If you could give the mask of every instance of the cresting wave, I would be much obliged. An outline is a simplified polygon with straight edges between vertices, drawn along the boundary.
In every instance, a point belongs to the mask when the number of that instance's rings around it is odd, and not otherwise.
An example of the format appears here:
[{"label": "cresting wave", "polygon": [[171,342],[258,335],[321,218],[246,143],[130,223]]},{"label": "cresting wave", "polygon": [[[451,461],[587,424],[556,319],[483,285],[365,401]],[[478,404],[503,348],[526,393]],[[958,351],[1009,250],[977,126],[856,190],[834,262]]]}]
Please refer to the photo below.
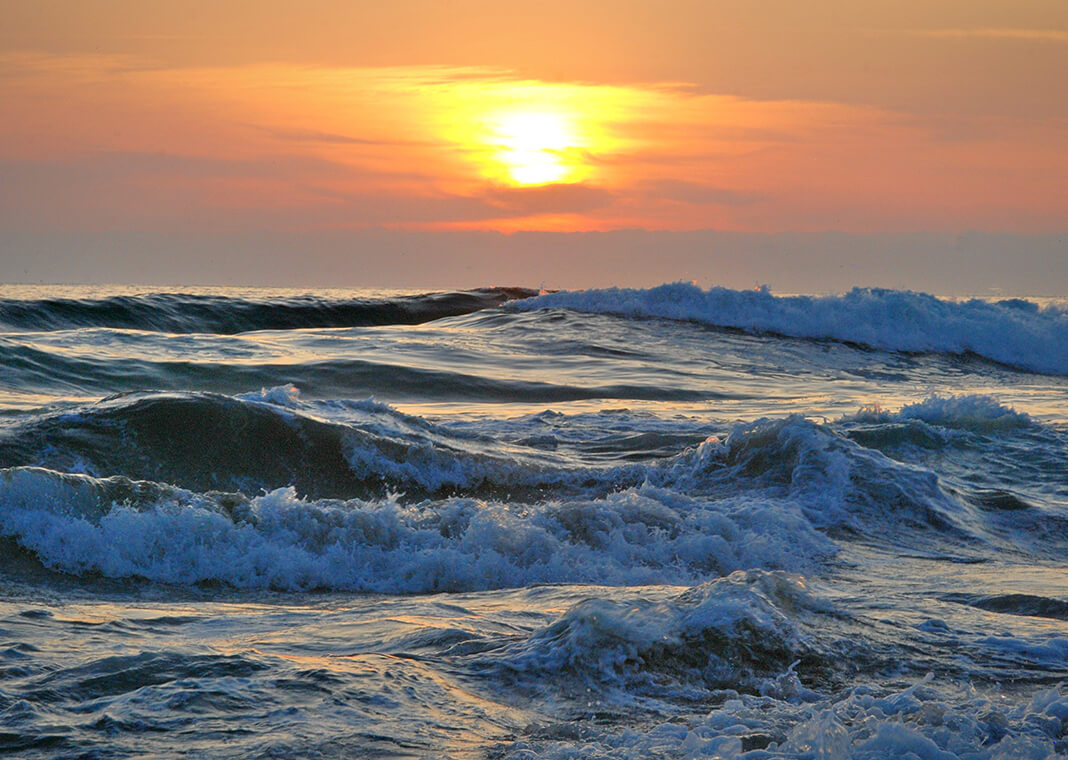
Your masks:
[{"label": "cresting wave", "polygon": [[537,295],[538,291],[521,288],[485,288],[467,291],[443,292],[391,297],[338,299],[308,295],[296,297],[253,299],[218,296],[165,293],[108,297],[99,299],[0,299],[0,325],[11,328],[40,331],[96,327],[177,333],[235,334],[247,331],[350,327],[424,323],[445,317],[465,314],[500,305],[508,301]]},{"label": "cresting wave", "polygon": [[656,602],[643,600],[619,601],[596,597],[579,601],[549,625],[537,630],[525,639],[493,651],[492,664],[522,673],[549,673],[571,675],[583,681],[601,686],[627,683],[630,693],[651,693],[700,684],[701,689],[728,688],[795,698],[807,693],[793,670],[800,664],[810,683],[831,675],[833,642],[823,640],[814,623],[840,613],[829,603],[806,588],[803,578],[779,571],[741,571],[692,587],[676,597]]},{"label": "cresting wave", "polygon": [[833,544],[795,516],[768,505],[713,505],[655,489],[634,489],[593,500],[518,506],[461,498],[405,504],[394,498],[371,501],[302,500],[289,488],[250,498],[237,494],[199,493],[123,478],[99,479],[35,468],[13,468],[0,472],[0,534],[12,538],[48,568],[70,574],[143,579],[174,584],[221,582],[235,587],[286,590],[333,589],[399,594],[526,587],[537,583],[593,583],[611,585],[694,582],[749,566],[808,570],[816,557],[834,552]]},{"label": "cresting wave", "polygon": [[1002,405],[988,395],[940,396],[935,395],[916,403],[908,404],[895,413],[872,407],[861,409],[851,420],[862,422],[876,422],[881,423],[919,421],[944,428],[968,430],[975,432],[993,432],[1032,427],[1037,425],[1029,416]]},{"label": "cresting wave", "polygon": [[[23,425],[0,439],[0,535],[9,537],[52,569],[186,584],[212,581],[251,588],[360,590],[395,593],[523,587],[536,583],[692,583],[743,568],[809,572],[851,540],[937,554],[980,555],[994,546],[1042,557],[1065,551],[1066,521],[1017,499],[1011,506],[1011,520],[983,494],[952,493],[931,470],[897,461],[827,425],[796,417],[753,422],[665,457],[593,465],[570,457],[566,445],[546,452],[542,445],[553,424],[566,428],[567,420],[537,415],[508,422],[500,434],[453,429],[372,401],[303,402],[291,386],[235,398],[206,394],[135,394]],[[889,416],[893,420],[922,413],[928,422],[985,431],[1012,412],[989,400],[933,398]]]},{"label": "cresting wave", "polygon": [[612,289],[551,293],[510,305],[517,310],[564,308],[582,312],[615,314],[630,317],[688,320],[715,326],[801,338],[837,340],[884,350],[976,355],[1011,366],[1044,373],[1068,375],[1068,310],[1055,306],[1041,307],[1030,301],[1015,299],[992,302],[979,300],[951,301],[920,293],[880,289],[855,289],[842,296],[774,296],[765,289],[740,291],[719,287],[703,290],[693,285],[677,283],[644,290]]}]

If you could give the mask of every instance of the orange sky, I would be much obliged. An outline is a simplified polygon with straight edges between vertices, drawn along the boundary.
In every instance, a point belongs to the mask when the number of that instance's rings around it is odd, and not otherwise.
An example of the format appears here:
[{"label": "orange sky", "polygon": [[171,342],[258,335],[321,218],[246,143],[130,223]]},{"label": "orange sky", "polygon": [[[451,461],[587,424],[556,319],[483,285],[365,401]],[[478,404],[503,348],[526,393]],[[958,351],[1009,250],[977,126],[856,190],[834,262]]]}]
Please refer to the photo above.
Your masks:
[{"label": "orange sky", "polygon": [[420,230],[723,230],[759,233],[835,230],[864,234],[973,231],[1060,234],[1068,224],[1068,4],[1060,0],[845,2],[835,0],[504,2],[425,0],[279,2],[7,1],[0,8],[0,226],[25,241],[42,232],[132,230],[174,235],[190,230],[312,232],[389,228]]}]

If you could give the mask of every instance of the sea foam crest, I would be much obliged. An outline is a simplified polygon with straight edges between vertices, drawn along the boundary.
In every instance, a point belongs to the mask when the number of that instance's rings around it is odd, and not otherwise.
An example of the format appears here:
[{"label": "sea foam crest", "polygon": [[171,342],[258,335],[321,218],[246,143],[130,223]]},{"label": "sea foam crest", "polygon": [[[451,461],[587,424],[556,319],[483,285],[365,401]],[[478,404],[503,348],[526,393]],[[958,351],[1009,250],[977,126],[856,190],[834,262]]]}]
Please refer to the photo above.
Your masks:
[{"label": "sea foam crest", "polygon": [[815,631],[814,621],[834,611],[831,605],[807,588],[803,578],[781,572],[742,571],[690,588],[676,597],[658,603],[645,600],[619,601],[597,597],[579,601],[549,625],[534,632],[529,638],[493,653],[497,664],[520,672],[567,672],[591,682],[619,682],[634,678],[645,680],[653,672],[673,681],[688,682],[701,687],[777,691],[789,680],[793,697],[805,693],[793,676],[798,661],[804,659],[815,670],[825,670],[824,653],[809,633]]},{"label": "sea foam crest", "polygon": [[710,439],[696,449],[665,463],[662,469],[648,475],[679,490],[728,501],[738,498],[778,499],[798,507],[809,524],[824,529],[845,528],[878,541],[898,541],[912,545],[974,539],[975,535],[968,529],[966,508],[943,490],[935,472],[893,460],[877,450],[863,447],[826,426],[795,415],[784,419],[765,419],[739,425],[724,439]]},{"label": "sea foam crest", "polygon": [[691,583],[742,568],[759,567],[805,570],[836,547],[808,525],[792,506],[758,501],[726,507],[651,487],[609,494],[602,499],[520,506],[460,498],[405,505],[394,499],[370,501],[304,500],[288,487],[250,499],[236,494],[203,494],[134,481],[64,475],[39,468],[10,468],[0,473],[0,535],[10,536],[50,568],[74,574],[97,573],[110,577],[136,577],[183,585],[215,580],[239,587],[295,590],[318,588],[404,593],[522,587],[545,582],[610,584]]},{"label": "sea foam crest", "polygon": [[915,420],[939,427],[984,432],[1006,431],[1032,427],[1036,424],[1028,414],[1020,412],[1002,404],[989,395],[939,395],[935,394],[915,403],[904,405],[898,412],[892,412],[875,407],[864,407],[854,416],[843,418],[843,422],[881,423],[910,421]]},{"label": "sea foam crest", "polygon": [[1002,302],[945,300],[921,293],[880,289],[855,289],[843,295],[817,296],[774,296],[766,289],[742,291],[718,287],[703,290],[691,284],[675,283],[648,289],[607,289],[554,293],[512,303],[510,309],[527,310],[558,307],[584,312],[616,314],[631,317],[678,319],[756,332],[765,332],[791,337],[839,340],[887,350],[961,354],[973,353],[998,362],[1033,371],[1068,375],[1068,310],[1054,306],[1041,307],[1018,299]]},{"label": "sea foam crest", "polygon": [[[1030,702],[1014,707],[1004,699],[988,697],[971,690],[939,687],[929,675],[901,691],[891,692],[863,685],[815,705],[788,701],[765,696],[741,695],[716,706],[703,718],[665,723],[646,729],[615,731],[608,725],[572,739],[515,747],[504,756],[509,760],[560,760],[578,757],[594,757],[606,760],[637,760],[651,757],[679,760],[713,757],[722,760],[754,760],[758,758],[819,758],[823,760],[885,760],[889,758],[915,758],[925,760],[1051,760],[1064,757],[1068,742],[1068,701],[1060,686],[1036,692]],[[774,740],[765,750],[747,748],[746,739]]]}]

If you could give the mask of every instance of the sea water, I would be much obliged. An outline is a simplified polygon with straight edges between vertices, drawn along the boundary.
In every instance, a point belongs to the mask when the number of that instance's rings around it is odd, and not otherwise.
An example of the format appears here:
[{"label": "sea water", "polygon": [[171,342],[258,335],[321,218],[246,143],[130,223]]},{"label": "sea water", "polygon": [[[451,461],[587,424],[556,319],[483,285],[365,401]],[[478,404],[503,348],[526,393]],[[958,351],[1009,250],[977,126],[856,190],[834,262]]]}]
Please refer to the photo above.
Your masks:
[{"label": "sea water", "polygon": [[836,296],[788,296],[675,284],[654,289],[543,293],[516,288],[432,293],[6,286],[0,297],[0,751],[23,758],[771,758],[1051,758],[1068,753],[1068,309],[1059,301],[941,299],[917,293],[867,289]]}]

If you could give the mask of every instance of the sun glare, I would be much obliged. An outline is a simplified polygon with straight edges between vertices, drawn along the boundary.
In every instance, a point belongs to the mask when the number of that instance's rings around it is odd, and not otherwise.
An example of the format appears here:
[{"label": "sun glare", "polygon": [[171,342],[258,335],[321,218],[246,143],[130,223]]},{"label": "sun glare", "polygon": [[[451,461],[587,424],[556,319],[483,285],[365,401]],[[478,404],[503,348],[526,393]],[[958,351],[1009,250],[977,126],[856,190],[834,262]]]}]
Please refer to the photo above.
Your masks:
[{"label": "sun glare", "polygon": [[569,119],[561,113],[537,111],[519,111],[502,114],[493,125],[493,137],[499,148],[494,157],[503,168],[508,179],[517,185],[536,185],[571,181],[575,181],[578,168],[571,154],[581,146],[581,140]]}]

